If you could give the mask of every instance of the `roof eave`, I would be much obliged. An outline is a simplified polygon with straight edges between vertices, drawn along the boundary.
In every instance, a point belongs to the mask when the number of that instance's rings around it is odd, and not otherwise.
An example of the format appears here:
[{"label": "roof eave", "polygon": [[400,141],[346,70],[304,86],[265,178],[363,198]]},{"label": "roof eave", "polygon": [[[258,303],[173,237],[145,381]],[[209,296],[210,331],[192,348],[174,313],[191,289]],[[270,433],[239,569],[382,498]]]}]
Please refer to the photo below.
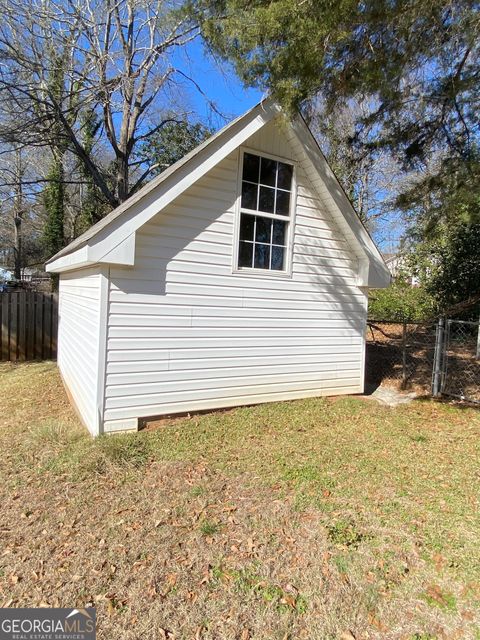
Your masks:
[{"label": "roof eave", "polygon": [[[98,253],[107,253],[127,236],[131,235],[151,217],[162,210],[172,199],[176,197],[208,171],[213,166],[278,113],[280,108],[270,99],[266,99],[229,124],[146,185],[95,225],[47,261],[47,270],[55,272],[60,264],[59,259],[87,246],[98,248]],[[115,231],[123,225],[123,234],[112,233],[112,229]],[[72,262],[70,269],[79,268]],[[153,199],[152,194],[159,192]],[[152,210],[153,202],[157,206]],[[138,220],[132,220],[136,215]]]}]

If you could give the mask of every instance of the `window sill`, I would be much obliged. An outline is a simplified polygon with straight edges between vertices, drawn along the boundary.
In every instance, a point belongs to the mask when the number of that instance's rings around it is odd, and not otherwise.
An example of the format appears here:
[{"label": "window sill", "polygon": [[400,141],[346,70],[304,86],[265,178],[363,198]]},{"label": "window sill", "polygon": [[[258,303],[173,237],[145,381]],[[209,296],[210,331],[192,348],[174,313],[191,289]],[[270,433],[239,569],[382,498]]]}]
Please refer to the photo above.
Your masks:
[{"label": "window sill", "polygon": [[266,269],[242,268],[236,268],[232,270],[232,274],[238,276],[244,276],[260,278],[265,279],[292,279],[292,271],[278,271]]}]

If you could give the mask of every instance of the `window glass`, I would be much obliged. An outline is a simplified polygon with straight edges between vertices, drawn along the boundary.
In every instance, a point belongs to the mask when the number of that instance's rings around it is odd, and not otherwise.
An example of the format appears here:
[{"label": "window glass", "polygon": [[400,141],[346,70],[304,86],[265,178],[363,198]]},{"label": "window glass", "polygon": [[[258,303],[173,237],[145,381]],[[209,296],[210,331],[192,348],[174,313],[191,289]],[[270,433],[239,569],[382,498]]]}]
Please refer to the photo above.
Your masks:
[{"label": "window glass", "polygon": [[271,159],[262,157],[261,160],[260,183],[264,185],[276,186],[276,182],[277,162]]},{"label": "window glass", "polygon": [[278,215],[283,215],[288,216],[290,208],[290,194],[289,192],[277,190],[276,195],[276,206],[275,213]]},{"label": "window glass", "polygon": [[282,189],[291,190],[293,174],[293,166],[282,162],[278,162],[278,174],[277,187]]},{"label": "window glass", "polygon": [[242,182],[242,195],[241,204],[242,208],[246,208],[256,210],[257,208],[257,197],[258,185],[246,182]]},{"label": "window glass", "polygon": [[286,268],[286,255],[293,175],[293,165],[250,153],[245,153],[243,157],[240,222],[238,256],[238,267],[282,271]]},{"label": "window glass", "polygon": [[285,251],[284,247],[272,246],[271,269],[274,270],[284,270],[284,251]]},{"label": "window glass", "polygon": [[275,199],[275,189],[268,187],[260,186],[260,190],[259,203],[258,210],[269,213],[274,213]]},{"label": "window glass", "polygon": [[255,216],[250,215],[246,214],[241,214],[240,235],[240,240],[247,240],[254,241],[254,234]]},{"label": "window glass", "polygon": [[271,238],[271,234],[272,220],[268,218],[263,218],[257,215],[256,220],[256,226],[255,241],[263,243],[270,243]]},{"label": "window glass", "polygon": [[254,244],[240,241],[239,248],[239,267],[252,267],[253,250]]},{"label": "window glass", "polygon": [[278,220],[273,220],[272,244],[283,245],[285,244],[285,240],[286,222]]},{"label": "window glass", "polygon": [[258,156],[247,153],[245,153],[243,159],[243,180],[258,183],[259,177],[260,157]]},{"label": "window glass", "polygon": [[254,265],[255,268],[265,269],[269,269],[270,259],[270,246],[262,244],[255,244]]}]

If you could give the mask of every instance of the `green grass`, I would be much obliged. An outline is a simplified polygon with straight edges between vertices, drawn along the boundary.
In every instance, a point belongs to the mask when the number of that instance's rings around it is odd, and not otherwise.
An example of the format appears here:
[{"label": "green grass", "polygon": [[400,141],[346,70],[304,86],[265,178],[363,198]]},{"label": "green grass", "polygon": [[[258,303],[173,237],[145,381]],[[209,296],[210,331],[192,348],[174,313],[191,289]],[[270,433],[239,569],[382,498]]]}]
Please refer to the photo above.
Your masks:
[{"label": "green grass", "polygon": [[218,524],[214,522],[206,520],[202,522],[200,526],[200,530],[203,536],[212,536],[219,532],[220,528]]},{"label": "green grass", "polygon": [[395,628],[402,638],[435,638],[441,633],[477,639],[480,626],[480,519],[478,481],[480,474],[480,419],[478,410],[424,400],[394,409],[356,398],[312,399],[250,407],[168,421],[159,429],[92,440],[80,426],[63,394],[53,364],[1,365],[0,430],[0,479],[6,531],[6,554],[0,559],[0,587],[13,598],[13,607],[44,603],[85,604],[90,597],[104,615],[99,637],[139,636],[130,619],[163,620],[161,624],[191,638],[205,624],[204,638],[238,638],[246,627],[251,637],[268,640],[286,637],[338,638],[348,629],[360,637],[382,638]]}]

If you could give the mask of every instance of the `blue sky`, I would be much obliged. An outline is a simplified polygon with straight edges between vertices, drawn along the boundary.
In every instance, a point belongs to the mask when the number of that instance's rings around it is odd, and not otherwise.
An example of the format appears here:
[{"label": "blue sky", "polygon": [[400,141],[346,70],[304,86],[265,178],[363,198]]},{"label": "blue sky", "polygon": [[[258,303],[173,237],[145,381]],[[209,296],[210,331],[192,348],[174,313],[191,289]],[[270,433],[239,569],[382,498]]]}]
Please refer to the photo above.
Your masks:
[{"label": "blue sky", "polygon": [[258,90],[244,87],[231,66],[223,60],[217,63],[205,50],[201,40],[197,38],[185,48],[178,51],[178,61],[182,69],[198,84],[205,95],[216,104],[219,110],[226,118],[217,122],[206,102],[205,98],[193,88],[188,92],[191,105],[201,119],[208,121],[213,118],[213,125],[221,126],[233,118],[243,113],[260,101],[263,94]]}]

